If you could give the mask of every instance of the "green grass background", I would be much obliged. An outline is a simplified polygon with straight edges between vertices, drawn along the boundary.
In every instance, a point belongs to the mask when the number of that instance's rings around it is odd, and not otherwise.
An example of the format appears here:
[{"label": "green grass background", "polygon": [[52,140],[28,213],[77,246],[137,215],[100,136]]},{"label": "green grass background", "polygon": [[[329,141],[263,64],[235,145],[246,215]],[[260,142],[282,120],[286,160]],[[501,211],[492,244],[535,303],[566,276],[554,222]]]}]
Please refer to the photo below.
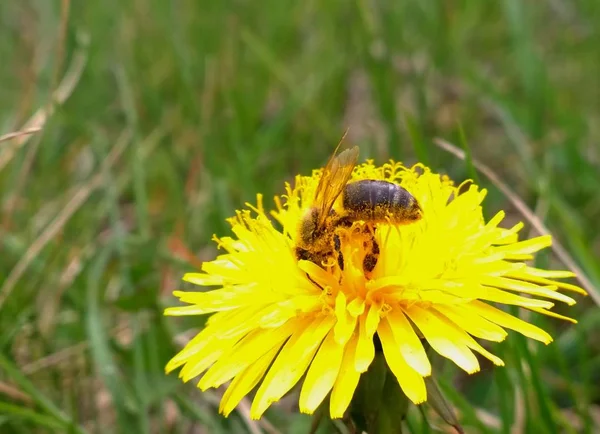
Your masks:
[{"label": "green grass background", "polygon": [[[227,234],[226,218],[261,191],[269,201],[292,176],[322,165],[347,127],[350,141],[361,147],[361,157],[382,162],[391,157],[410,164],[420,160],[460,181],[475,174],[473,167],[438,148],[432,140],[437,136],[464,148],[488,166],[536,212],[597,287],[600,280],[600,4],[597,0],[403,1],[304,1],[21,0],[0,2],[0,135],[22,128],[29,117],[53,101],[52,94],[66,74],[82,66],[81,76],[70,81],[74,92],[49,115],[42,130],[25,141],[3,141],[0,150],[0,432],[255,433],[307,433],[310,417],[297,414],[293,398],[270,410],[262,422],[248,422],[246,407],[224,420],[216,412],[221,391],[203,393],[164,374],[163,365],[203,324],[203,318],[174,319],[161,317],[183,273],[195,269],[194,258],[205,260],[215,256],[212,233]],[[600,431],[600,312],[592,297],[580,298],[576,308],[557,308],[580,320],[577,326],[533,314],[526,318],[552,332],[556,341],[548,346],[529,342],[514,333],[492,349],[507,362],[505,369],[483,365],[482,373],[468,377],[447,363],[435,367],[438,378],[468,433],[594,433]],[[408,424],[412,432],[449,432],[428,408],[410,410]],[[486,177],[476,176],[489,190],[486,215],[506,208],[511,222],[523,218]],[[563,268],[550,253],[540,256],[539,265]]]}]

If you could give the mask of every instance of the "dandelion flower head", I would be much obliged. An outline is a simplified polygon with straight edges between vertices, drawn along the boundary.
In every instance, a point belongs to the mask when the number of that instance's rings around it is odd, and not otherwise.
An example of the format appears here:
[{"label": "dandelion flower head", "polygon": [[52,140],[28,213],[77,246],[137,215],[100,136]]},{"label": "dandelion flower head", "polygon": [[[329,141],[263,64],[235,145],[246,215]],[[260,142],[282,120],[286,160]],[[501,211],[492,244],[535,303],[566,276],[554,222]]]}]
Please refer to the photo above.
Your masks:
[{"label": "dandelion flower head", "polygon": [[202,291],[173,293],[187,306],[167,308],[166,315],[210,315],[205,327],[166,365],[167,373],[181,366],[180,375],[184,382],[200,376],[198,387],[203,390],[228,384],[219,410],[227,416],[245,396],[255,390],[250,416],[258,418],[302,379],[298,404],[302,412],[313,413],[328,395],[331,418],[342,417],[350,403],[360,377],[368,369],[377,351],[382,351],[387,364],[405,395],[417,405],[428,399],[424,379],[433,372],[424,344],[471,374],[481,369],[476,353],[501,366],[504,362],[484,348],[478,340],[501,342],[506,338],[508,328],[547,345],[553,338],[542,329],[505,312],[500,305],[520,306],[534,312],[570,320],[550,310],[556,301],[572,305],[576,300],[558,291],[586,292],[576,286],[556,279],[573,277],[573,272],[539,269],[527,264],[536,252],[551,245],[550,235],[519,241],[522,222],[506,229],[502,225],[506,213],[501,211],[486,222],[481,209],[487,191],[471,183],[458,184],[420,164],[409,168],[393,161],[379,167],[370,160],[353,168],[351,182],[365,179],[384,180],[403,186],[419,202],[423,217],[417,222],[400,226],[377,224],[371,233],[380,248],[379,256],[373,270],[366,272],[362,263],[369,250],[362,221],[345,230],[339,250],[344,260],[341,268],[337,260],[323,265],[296,258],[295,250],[299,224],[312,205],[322,170],[314,170],[311,176],[297,176],[284,195],[276,197],[273,211],[264,210],[262,197],[229,220],[233,235],[214,239],[225,253],[202,265],[202,272],[185,274],[184,280],[209,289]]}]

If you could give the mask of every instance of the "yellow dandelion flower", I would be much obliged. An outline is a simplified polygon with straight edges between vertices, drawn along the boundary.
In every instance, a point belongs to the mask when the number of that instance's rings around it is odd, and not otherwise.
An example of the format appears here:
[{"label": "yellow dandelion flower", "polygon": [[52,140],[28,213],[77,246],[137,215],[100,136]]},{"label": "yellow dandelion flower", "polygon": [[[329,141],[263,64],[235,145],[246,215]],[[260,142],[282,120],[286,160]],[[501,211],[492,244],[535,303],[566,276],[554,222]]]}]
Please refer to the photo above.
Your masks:
[{"label": "yellow dandelion flower", "polygon": [[[202,272],[185,274],[184,280],[200,286],[217,287],[203,292],[174,292],[188,306],[167,308],[166,315],[211,315],[204,329],[167,364],[167,373],[179,367],[183,382],[202,375],[197,387],[204,390],[229,383],[219,410],[227,416],[244,397],[257,387],[250,414],[257,419],[305,376],[300,392],[300,411],[312,414],[328,395],[331,418],[341,418],[349,406],[361,375],[369,368],[379,350],[405,395],[416,405],[428,399],[424,378],[433,373],[423,342],[470,374],[481,369],[475,352],[501,366],[504,362],[484,348],[476,339],[499,342],[506,338],[506,328],[547,344],[553,339],[543,330],[509,314],[492,304],[513,305],[567,320],[550,310],[556,301],[572,305],[576,301],[558,290],[586,293],[577,286],[555,280],[574,276],[572,272],[543,270],[527,264],[535,252],[551,245],[550,235],[519,241],[520,223],[508,229],[500,226],[505,215],[502,211],[486,222],[481,209],[487,191],[467,182],[460,185],[420,164],[409,168],[393,161],[377,168],[370,160],[353,169],[350,182],[367,179],[388,181],[404,187],[419,203],[423,218],[408,225],[375,224],[372,231],[364,231],[365,221],[338,230],[343,232],[338,248],[342,260],[319,264],[296,258],[298,226],[312,205],[322,171],[317,169],[311,176],[297,176],[294,185],[286,185],[286,194],[275,198],[276,209],[270,213],[263,209],[262,198],[229,220],[234,236],[214,239],[227,252],[202,265]],[[366,238],[374,237],[380,253],[372,269],[365,271],[364,260],[374,247]],[[341,207],[339,198],[333,208]]]}]

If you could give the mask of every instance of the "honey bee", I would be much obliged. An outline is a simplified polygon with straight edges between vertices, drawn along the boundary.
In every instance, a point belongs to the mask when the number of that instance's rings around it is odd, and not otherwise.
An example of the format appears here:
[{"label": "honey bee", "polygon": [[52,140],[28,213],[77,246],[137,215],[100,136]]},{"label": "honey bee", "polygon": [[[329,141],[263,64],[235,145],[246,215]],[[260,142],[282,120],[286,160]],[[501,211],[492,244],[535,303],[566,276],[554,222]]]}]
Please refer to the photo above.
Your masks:
[{"label": "honey bee", "polygon": [[[405,225],[416,221],[422,217],[422,212],[417,200],[404,188],[392,182],[370,179],[350,181],[359,153],[358,147],[347,149],[337,155],[339,144],[323,171],[316,190],[313,203],[299,223],[295,250],[297,259],[308,260],[322,267],[334,265],[336,258],[341,270],[344,265],[341,249],[340,229],[347,229],[360,220],[366,224],[361,227],[364,234],[364,246],[367,252],[363,261],[364,272],[372,272],[377,262],[380,250],[374,236],[377,224]],[[334,208],[337,200],[340,204]]]}]

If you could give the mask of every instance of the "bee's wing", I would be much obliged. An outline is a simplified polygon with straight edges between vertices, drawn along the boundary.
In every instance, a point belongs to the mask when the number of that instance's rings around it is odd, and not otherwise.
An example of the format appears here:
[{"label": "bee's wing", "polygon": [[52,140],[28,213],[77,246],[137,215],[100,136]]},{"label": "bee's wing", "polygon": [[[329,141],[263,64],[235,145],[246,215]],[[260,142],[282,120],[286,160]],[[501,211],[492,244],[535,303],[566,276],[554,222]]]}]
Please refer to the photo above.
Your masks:
[{"label": "bee's wing", "polygon": [[345,150],[336,156],[337,148],[324,169],[316,190],[315,199],[315,204],[319,210],[319,218],[318,225],[322,226],[336,200],[349,180],[358,158],[359,150],[357,146]]}]

